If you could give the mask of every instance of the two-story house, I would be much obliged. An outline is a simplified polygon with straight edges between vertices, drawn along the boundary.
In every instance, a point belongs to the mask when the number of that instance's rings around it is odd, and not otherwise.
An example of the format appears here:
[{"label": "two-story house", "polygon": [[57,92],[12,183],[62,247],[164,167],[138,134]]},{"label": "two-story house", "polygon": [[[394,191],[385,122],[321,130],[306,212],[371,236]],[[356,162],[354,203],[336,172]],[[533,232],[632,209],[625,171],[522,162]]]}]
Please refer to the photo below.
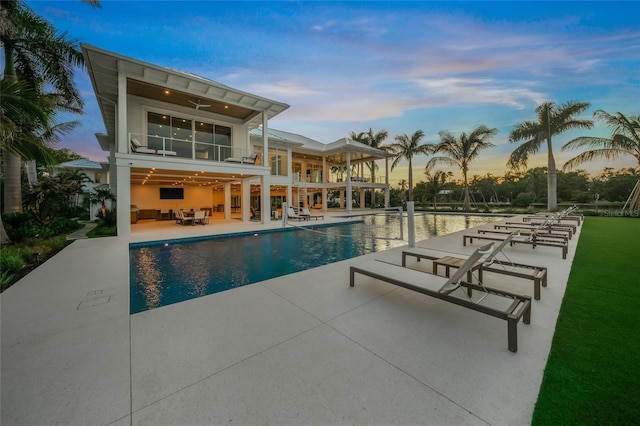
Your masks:
[{"label": "two-story house", "polygon": [[267,213],[260,216],[263,222],[270,221],[282,201],[297,205],[302,204],[326,209],[330,193],[339,193],[340,207],[350,210],[353,204],[352,193],[360,194],[358,206],[365,206],[365,191],[384,191],[386,206],[389,198],[388,171],[373,181],[368,173],[374,161],[388,158],[385,152],[348,139],[326,144],[298,135],[269,128],[269,120],[289,108],[287,104],[242,91],[190,73],[157,66],[88,45],[83,43],[82,50],[107,133],[96,135],[102,149],[109,152],[110,185],[117,198],[118,235],[128,235],[131,231],[131,205],[137,210],[157,212],[155,218],[171,218],[172,213],[180,209],[207,209],[226,219],[250,220],[252,209]]}]

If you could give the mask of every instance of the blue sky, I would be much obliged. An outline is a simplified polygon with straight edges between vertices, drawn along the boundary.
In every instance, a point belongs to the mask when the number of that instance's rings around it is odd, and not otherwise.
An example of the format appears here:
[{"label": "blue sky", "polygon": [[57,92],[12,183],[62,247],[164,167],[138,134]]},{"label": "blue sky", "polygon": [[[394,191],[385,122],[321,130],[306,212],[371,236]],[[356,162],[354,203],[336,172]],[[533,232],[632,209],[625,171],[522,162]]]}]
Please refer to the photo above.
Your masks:
[{"label": "blue sky", "polygon": [[[230,86],[290,104],[291,108],[272,120],[270,126],[330,143],[353,132],[388,129],[391,143],[395,135],[424,130],[425,142],[438,143],[438,131],[468,132],[480,123],[499,130],[492,147],[471,165],[470,175],[504,175],[508,155],[518,146],[507,141],[514,124],[535,118],[534,108],[547,100],[563,103],[572,99],[591,103],[591,109],[581,118],[589,118],[596,109],[638,115],[640,94],[640,2],[309,2],[117,1],[102,0],[102,10],[77,1],[26,1],[34,11],[79,41],[154,64],[192,72]],[[83,124],[61,144],[96,161],[105,161],[108,153],[101,151],[93,134],[105,131],[87,74],[79,71],[77,81],[86,102],[86,114],[78,119]],[[571,132],[556,137],[554,145],[558,166],[579,152],[560,152],[561,146],[574,137],[585,134],[607,136],[609,130],[599,125],[592,130]],[[596,174],[606,165],[617,168],[636,166],[632,157],[614,163],[585,165],[584,169]],[[419,182],[427,156],[414,159],[414,179]],[[528,163],[530,167],[546,165],[546,149]],[[390,180],[393,185],[406,176],[405,165],[400,165]]]}]

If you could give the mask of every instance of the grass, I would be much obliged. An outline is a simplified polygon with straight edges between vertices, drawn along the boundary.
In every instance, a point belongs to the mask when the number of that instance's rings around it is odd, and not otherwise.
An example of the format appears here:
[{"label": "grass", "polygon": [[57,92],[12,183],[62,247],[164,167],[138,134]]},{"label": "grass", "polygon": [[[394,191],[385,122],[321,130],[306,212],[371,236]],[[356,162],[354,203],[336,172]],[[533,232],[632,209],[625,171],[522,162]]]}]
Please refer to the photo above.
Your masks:
[{"label": "grass", "polygon": [[640,369],[637,364],[640,359],[640,334],[638,328],[640,317],[640,220],[632,218],[587,217],[583,227],[560,312],[541,388],[532,419],[532,425],[615,425],[640,424]]},{"label": "grass", "polygon": [[100,223],[95,228],[91,230],[86,234],[88,238],[95,238],[115,236],[117,235],[117,226],[115,225],[110,226],[104,225]]}]

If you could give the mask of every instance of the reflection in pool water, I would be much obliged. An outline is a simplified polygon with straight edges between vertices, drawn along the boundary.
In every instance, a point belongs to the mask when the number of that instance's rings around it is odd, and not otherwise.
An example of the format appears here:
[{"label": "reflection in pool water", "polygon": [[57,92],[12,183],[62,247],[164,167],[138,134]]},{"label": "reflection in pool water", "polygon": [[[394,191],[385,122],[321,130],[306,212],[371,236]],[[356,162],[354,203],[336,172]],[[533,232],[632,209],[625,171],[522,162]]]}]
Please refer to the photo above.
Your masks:
[{"label": "reflection in pool water", "polygon": [[[313,231],[299,230],[276,231],[194,240],[167,241],[162,243],[132,244],[130,250],[130,310],[132,314],[202,296],[374,252],[402,246],[408,242],[397,239],[400,234],[400,222],[398,216],[365,216],[360,223],[319,227]],[[415,232],[417,241],[466,229],[488,223],[500,219],[495,217],[451,215],[417,214],[415,218]],[[404,221],[404,238],[407,238],[407,217]]]}]

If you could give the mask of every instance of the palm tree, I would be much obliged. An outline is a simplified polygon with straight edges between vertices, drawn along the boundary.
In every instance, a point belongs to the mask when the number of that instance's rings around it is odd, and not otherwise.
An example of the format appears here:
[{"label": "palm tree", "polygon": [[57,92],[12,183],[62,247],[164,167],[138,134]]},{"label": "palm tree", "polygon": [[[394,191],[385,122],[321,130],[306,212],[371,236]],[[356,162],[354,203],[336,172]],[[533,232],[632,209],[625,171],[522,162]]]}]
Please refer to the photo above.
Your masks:
[{"label": "palm tree", "polygon": [[640,169],[640,114],[635,116],[631,115],[628,117],[618,111],[614,116],[602,110],[594,111],[594,117],[605,122],[612,131],[610,138],[592,137],[585,136],[576,138],[565,144],[562,148],[563,150],[568,149],[588,147],[593,149],[588,150],[567,161],[563,166],[563,170],[570,170],[583,163],[591,161],[598,158],[609,160],[615,160],[622,155],[631,155],[635,157]]},{"label": "palm tree", "polygon": [[[384,141],[388,136],[388,131],[384,130],[379,131],[374,134],[371,127],[368,132],[361,132],[357,134],[355,132],[351,132],[350,137],[353,140],[364,144],[377,149],[381,149]],[[367,162],[367,167],[369,168],[371,176],[371,182],[375,184],[375,170],[377,169],[377,165],[375,161]],[[372,202],[372,209],[374,206]]]},{"label": "palm tree", "polygon": [[427,195],[428,196],[432,197],[433,208],[437,210],[437,196],[440,191],[444,189],[446,182],[447,178],[451,176],[451,172],[445,172],[440,170],[436,170],[432,175],[430,172],[425,172],[427,179],[426,185]]},{"label": "palm tree", "polygon": [[527,140],[511,153],[508,163],[512,168],[526,167],[529,156],[538,152],[543,142],[546,141],[548,162],[547,169],[547,196],[548,210],[552,211],[557,209],[557,172],[552,147],[552,136],[556,135],[573,128],[584,128],[589,129],[594,126],[592,120],[583,120],[574,118],[574,116],[581,113],[590,107],[590,104],[585,102],[571,101],[559,106],[554,102],[548,101],[536,107],[537,121],[525,121],[516,125],[514,130],[509,134],[509,141],[513,143],[523,140]]},{"label": "palm tree", "polygon": [[105,185],[101,185],[101,186],[94,188],[90,194],[90,203],[93,205],[100,204],[101,206],[102,219],[105,219],[107,210],[106,207],[106,201],[116,201],[115,195],[111,191],[109,187]]},{"label": "palm tree", "polygon": [[[48,112],[59,110],[81,112],[83,105],[79,92],[75,87],[73,67],[84,65],[83,57],[77,42],[68,38],[66,34],[57,34],[54,27],[37,15],[20,0],[1,0],[0,5],[0,39],[4,52],[4,76],[9,83],[18,81],[36,93],[39,99],[43,99],[45,90],[52,89],[56,95],[48,99],[52,104]],[[4,151],[5,184],[4,207],[5,212],[18,212],[22,210],[20,175],[23,144],[33,146],[33,135],[23,129],[23,121],[15,123],[19,128],[19,134],[26,136],[13,139],[13,149]],[[99,1],[86,1],[95,6],[99,6]],[[25,117],[25,122],[32,123],[31,118]]]},{"label": "palm tree", "polygon": [[398,183],[401,194],[402,193],[404,201],[406,201],[406,192],[408,185],[407,181],[405,179],[401,179]]},{"label": "palm tree", "polygon": [[409,136],[405,134],[399,135],[395,137],[395,142],[386,147],[393,155],[393,161],[391,165],[391,169],[392,171],[403,158],[409,161],[408,173],[408,201],[413,201],[413,190],[412,161],[414,156],[421,154],[429,154],[433,152],[434,148],[433,144],[424,144],[420,145],[420,141],[424,136],[424,132],[421,130],[417,130],[413,135]]},{"label": "palm tree", "polygon": [[468,135],[464,132],[457,138],[447,131],[441,131],[439,134],[441,141],[436,147],[434,153],[442,153],[443,156],[434,157],[430,159],[425,168],[427,171],[432,169],[435,165],[440,163],[457,166],[462,171],[464,184],[464,196],[463,209],[470,210],[470,203],[468,177],[469,164],[478,156],[481,150],[495,146],[488,140],[497,133],[497,128],[490,129],[483,125],[475,127]]}]

